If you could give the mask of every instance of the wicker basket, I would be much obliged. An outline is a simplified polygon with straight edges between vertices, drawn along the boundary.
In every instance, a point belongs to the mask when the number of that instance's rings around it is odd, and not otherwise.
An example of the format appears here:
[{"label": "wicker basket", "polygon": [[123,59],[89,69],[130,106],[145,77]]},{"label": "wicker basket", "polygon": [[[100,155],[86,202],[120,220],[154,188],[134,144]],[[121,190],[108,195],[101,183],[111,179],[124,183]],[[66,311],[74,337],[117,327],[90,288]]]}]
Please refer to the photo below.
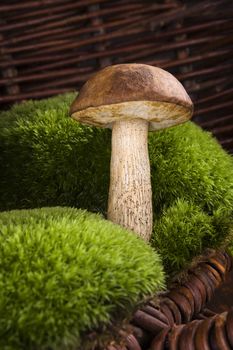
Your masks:
[{"label": "wicker basket", "polygon": [[[146,0],[37,0],[29,1],[1,0],[0,5],[0,106],[7,109],[13,102],[34,98],[42,98],[77,89],[97,70],[108,65],[129,62],[145,63],[161,67],[171,72],[182,82],[194,102],[195,108],[194,120],[203,127],[212,131],[227,150],[233,154],[233,115],[231,110],[233,106],[232,94],[233,90],[233,2],[229,0],[191,0],[187,1],[169,0],[160,1]],[[139,337],[129,338],[125,349],[141,349],[140,339],[145,335],[136,321]],[[150,327],[157,327],[158,319],[151,320],[151,308],[147,306],[146,324]],[[166,331],[160,336],[166,337]],[[116,350],[115,346],[109,348]]]}]

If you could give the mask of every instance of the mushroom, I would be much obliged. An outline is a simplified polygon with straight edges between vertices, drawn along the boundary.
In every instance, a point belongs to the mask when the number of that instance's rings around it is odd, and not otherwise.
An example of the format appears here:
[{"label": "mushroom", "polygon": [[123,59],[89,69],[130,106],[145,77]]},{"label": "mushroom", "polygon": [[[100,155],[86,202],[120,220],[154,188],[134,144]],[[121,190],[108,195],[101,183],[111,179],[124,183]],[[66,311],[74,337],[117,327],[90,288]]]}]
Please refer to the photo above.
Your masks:
[{"label": "mushroom", "polygon": [[86,124],[112,129],[112,149],[110,171],[110,184],[107,216],[109,220],[135,232],[148,242],[152,232],[152,198],[149,157],[148,152],[148,131],[155,131],[182,123],[190,119],[193,109],[193,105],[182,84],[171,74],[159,68],[143,64],[122,64],[107,67],[99,71],[86,82],[71,107],[70,111],[72,118]]}]

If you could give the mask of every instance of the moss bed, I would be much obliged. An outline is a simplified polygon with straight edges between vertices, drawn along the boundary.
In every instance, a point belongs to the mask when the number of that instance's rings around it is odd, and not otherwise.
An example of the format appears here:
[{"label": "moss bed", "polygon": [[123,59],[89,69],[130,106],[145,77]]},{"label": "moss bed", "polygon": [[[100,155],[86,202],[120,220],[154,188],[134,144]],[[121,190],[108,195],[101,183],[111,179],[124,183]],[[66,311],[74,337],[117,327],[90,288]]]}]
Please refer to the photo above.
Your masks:
[{"label": "moss bed", "polygon": [[[83,341],[90,330],[94,330],[99,342],[108,331],[115,324],[124,322],[138,303],[164,287],[164,277],[160,259],[156,252],[160,255],[166,274],[167,282],[175,274],[188,266],[192,258],[204,252],[206,248],[228,247],[233,256],[232,236],[233,220],[233,159],[220,146],[212,136],[191,122],[172,128],[149,134],[149,148],[153,194],[154,226],[150,247],[132,234],[104,220],[98,215],[75,209],[80,208],[106,216],[111,148],[111,130],[92,128],[73,121],[68,115],[69,107],[75,95],[71,93],[46,100],[28,102],[13,106],[11,110],[0,113],[0,204],[1,238],[0,284],[7,286],[0,289],[0,348],[4,350],[42,350],[69,349],[84,348]],[[67,205],[74,208],[49,208],[30,210],[24,209]]]},{"label": "moss bed", "polygon": [[160,258],[151,247],[133,233],[125,230],[103,219],[98,214],[91,214],[81,210],[66,208],[45,208],[30,210],[20,210],[0,213],[0,257],[0,348],[5,350],[46,349],[83,349],[88,347],[88,333],[96,331],[96,340],[104,339],[103,334],[112,323],[121,324],[130,316],[136,305],[163,288],[164,284],[164,274]]},{"label": "moss bed", "polygon": [[[76,94],[71,93],[40,101],[30,101],[13,106],[11,110],[0,113],[0,210],[49,206],[72,206],[106,214],[109,180],[109,167],[111,151],[111,131],[107,129],[93,128],[74,122],[68,115],[68,109]],[[166,271],[170,274],[175,273],[184,267],[195,255],[199,254],[207,247],[218,247],[224,242],[232,225],[233,199],[233,159],[220,146],[212,136],[191,122],[179,126],[149,134],[149,148],[151,167],[153,194],[154,222],[154,232],[152,243],[163,257]]]}]

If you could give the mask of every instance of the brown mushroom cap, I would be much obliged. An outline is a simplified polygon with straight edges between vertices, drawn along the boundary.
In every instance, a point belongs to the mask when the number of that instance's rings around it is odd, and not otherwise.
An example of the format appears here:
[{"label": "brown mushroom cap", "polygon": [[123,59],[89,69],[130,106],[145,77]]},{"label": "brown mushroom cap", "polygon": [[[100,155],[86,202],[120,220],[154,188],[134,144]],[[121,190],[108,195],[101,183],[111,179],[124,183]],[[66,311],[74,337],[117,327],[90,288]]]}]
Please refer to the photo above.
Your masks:
[{"label": "brown mushroom cap", "polygon": [[98,72],[88,80],[82,88],[79,94],[71,106],[70,112],[73,118],[87,124],[105,127],[111,127],[112,123],[118,120],[136,118],[149,120],[150,124],[150,130],[156,130],[182,123],[191,118],[193,110],[193,106],[192,102],[181,83],[171,74],[159,68],[143,64],[121,64],[119,65],[109,66]]}]

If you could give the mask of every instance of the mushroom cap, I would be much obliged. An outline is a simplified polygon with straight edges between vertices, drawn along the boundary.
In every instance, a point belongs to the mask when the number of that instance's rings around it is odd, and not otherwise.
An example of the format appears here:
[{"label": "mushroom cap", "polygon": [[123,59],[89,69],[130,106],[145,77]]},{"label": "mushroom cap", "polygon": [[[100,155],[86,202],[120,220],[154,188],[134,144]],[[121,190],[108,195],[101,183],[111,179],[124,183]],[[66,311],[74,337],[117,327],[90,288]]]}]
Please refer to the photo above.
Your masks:
[{"label": "mushroom cap", "polygon": [[165,70],[149,65],[132,63],[134,64],[122,64],[106,67],[98,72],[85,83],[77,97],[71,105],[70,113],[73,118],[87,124],[92,125],[106,127],[111,127],[114,122],[118,120],[131,119],[141,119],[148,120],[149,124],[149,130],[156,130],[182,123],[191,118],[193,111],[193,106],[192,102],[181,83],[172,75]]}]

